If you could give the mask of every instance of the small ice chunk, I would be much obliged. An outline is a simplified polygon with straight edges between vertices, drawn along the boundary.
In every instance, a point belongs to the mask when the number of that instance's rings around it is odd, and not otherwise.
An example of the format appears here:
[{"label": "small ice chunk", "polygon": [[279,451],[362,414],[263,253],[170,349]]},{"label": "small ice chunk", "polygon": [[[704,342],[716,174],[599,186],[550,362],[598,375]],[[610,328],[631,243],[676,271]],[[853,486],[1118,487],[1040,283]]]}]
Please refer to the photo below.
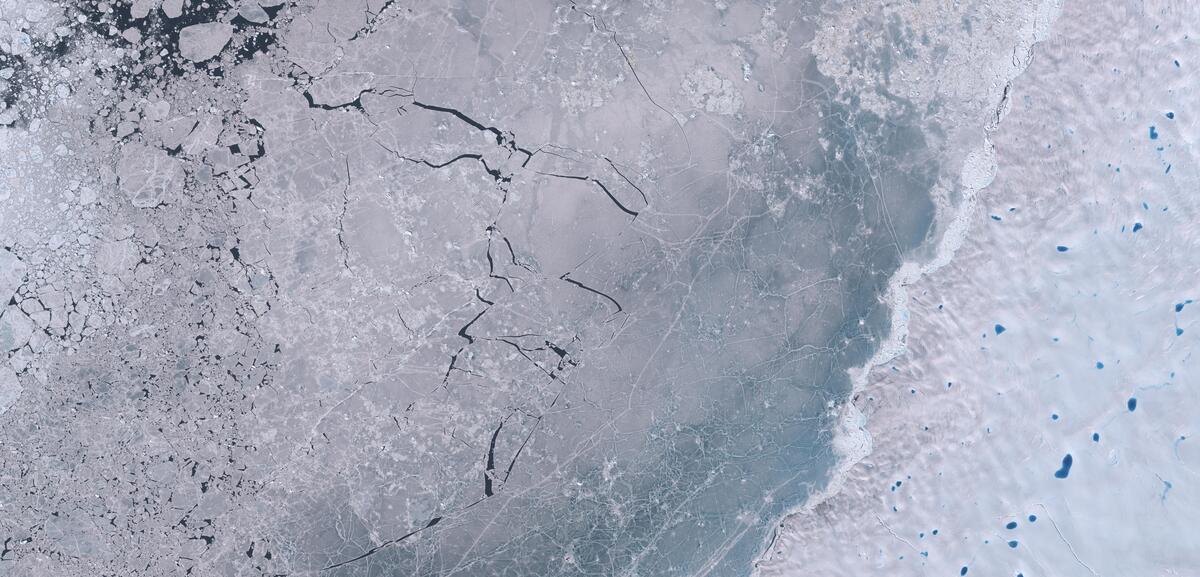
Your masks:
[{"label": "small ice chunk", "polygon": [[182,15],[183,4],[183,0],[163,0],[161,7],[166,16],[171,19],[177,18]]},{"label": "small ice chunk", "polygon": [[240,16],[250,22],[260,24],[267,22],[269,20],[269,16],[265,10],[258,4],[247,3],[242,5],[238,12]]},{"label": "small ice chunk", "polygon": [[98,200],[98,192],[94,189],[90,187],[83,187],[79,194],[79,203],[84,206],[92,204]]},{"label": "small ice chunk", "polygon": [[34,0],[27,2],[23,19],[29,22],[34,23],[43,21],[49,12],[49,8],[46,3],[39,0]]},{"label": "small ice chunk", "polygon": [[8,40],[8,52],[15,56],[22,56],[32,52],[32,39],[27,33],[17,30],[10,32]]},{"label": "small ice chunk", "polygon": [[147,104],[144,108],[144,116],[148,119],[154,121],[160,121],[164,120],[169,116],[170,110],[170,103],[164,100],[160,100]]},{"label": "small ice chunk", "polygon": [[158,0],[133,0],[133,1],[130,7],[130,16],[134,19],[141,19],[147,17],[152,10],[158,6]]},{"label": "small ice chunk", "polygon": [[181,30],[179,36],[179,51],[183,57],[194,62],[201,62],[217,56],[230,40],[234,28],[228,24],[216,22],[210,22],[186,27]]},{"label": "small ice chunk", "polygon": [[137,130],[138,126],[136,122],[123,121],[117,124],[115,135],[119,140],[131,134]]}]

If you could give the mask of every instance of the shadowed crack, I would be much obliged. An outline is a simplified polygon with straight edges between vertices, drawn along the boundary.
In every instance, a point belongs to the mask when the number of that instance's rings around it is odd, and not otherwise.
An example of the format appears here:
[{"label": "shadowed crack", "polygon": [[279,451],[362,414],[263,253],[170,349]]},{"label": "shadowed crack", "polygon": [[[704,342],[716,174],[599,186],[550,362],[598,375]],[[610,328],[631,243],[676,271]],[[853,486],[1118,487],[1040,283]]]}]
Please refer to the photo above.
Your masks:
[{"label": "shadowed crack", "polygon": [[[534,171],[539,175],[557,178],[590,182],[598,186],[613,203],[623,212],[636,218],[640,213],[632,210],[619,201],[601,181],[593,177],[589,176],[567,175]],[[645,197],[643,192],[643,199]]]},{"label": "shadowed crack", "polygon": [[569,273],[565,273],[559,278],[562,280],[601,297],[607,300],[617,308],[616,312],[619,313],[623,311],[623,307],[611,296],[603,292],[586,285],[569,277]]},{"label": "shadowed crack", "polygon": [[495,231],[494,225],[488,227],[487,232],[489,233],[488,240],[488,244],[486,254],[488,265],[488,277],[503,280],[511,291],[509,292],[515,292],[515,289],[509,277],[502,275],[496,274],[495,263],[492,253],[492,246],[491,233]]},{"label": "shadowed crack", "polygon": [[643,190],[621,172],[613,161],[605,155],[604,159],[617,174],[640,194],[644,204],[649,205],[649,201],[647,196]]},{"label": "shadowed crack", "polygon": [[384,542],[353,558],[349,559],[324,567],[321,571],[327,571],[350,564],[371,556],[380,551],[390,546],[401,542],[421,532],[437,525],[444,518],[439,516],[433,518],[423,526],[399,537]]},{"label": "shadowed crack", "polygon": [[329,111],[353,108],[366,115],[366,111],[362,103],[362,96],[368,94],[373,94],[381,96],[407,98],[411,97],[412,93],[402,88],[392,86],[388,86],[380,90],[373,88],[366,88],[358,91],[355,97],[352,101],[337,105],[321,104],[316,103],[315,99],[310,90],[303,90],[302,94],[309,108],[325,110]]},{"label": "shadowed crack", "polygon": [[[534,156],[543,150],[534,151],[518,146],[512,133],[492,126],[486,126],[456,109],[423,103],[414,100],[412,104],[423,109],[452,115],[477,130],[494,135],[497,145],[514,152],[520,152],[526,156],[520,167],[525,168]],[[462,153],[444,162],[436,162],[423,158],[412,158],[377,141],[378,145],[401,160],[426,166],[433,169],[441,169],[452,165],[461,160],[473,160],[481,164],[486,172],[499,184],[507,201],[508,191],[506,187],[513,180],[512,173],[504,174],[498,169],[490,166],[482,154],[473,152]],[[619,200],[602,180],[590,175],[572,175],[533,171],[539,175],[554,178],[590,182],[600,189],[619,210],[636,219],[641,212],[632,209]],[[644,204],[650,204],[644,191],[623,174],[609,157],[602,157],[619,176],[639,193]],[[339,107],[351,106],[352,103]]]},{"label": "shadowed crack", "polygon": [[306,90],[302,93],[309,107],[319,109],[332,111],[350,108],[356,109],[360,112],[366,113],[361,101],[362,94],[368,91],[362,91],[351,101],[344,104],[338,105],[316,104],[310,92]]},{"label": "shadowed crack", "polygon": [[348,191],[351,185],[351,178],[348,157],[344,157],[346,177],[347,181],[342,193],[343,201],[342,209],[338,217],[337,222],[338,230],[337,237],[342,254],[342,262],[343,266],[346,270],[350,270],[348,259],[349,259],[349,247],[344,238],[345,234],[344,222],[349,203]]},{"label": "shadowed crack", "polygon": [[493,474],[495,467],[494,455],[497,438],[503,427],[504,421],[502,420],[491,436],[487,455],[486,468],[484,474],[484,493],[485,497],[489,497],[494,494],[493,487]]},{"label": "shadowed crack", "polygon": [[503,480],[506,482],[511,474],[520,455],[542,422],[542,417],[538,416],[533,427],[531,427],[529,432],[507,467],[505,473]]},{"label": "shadowed crack", "polygon": [[466,331],[485,314],[490,310],[485,308],[484,310],[480,312],[462,327],[461,327],[457,333],[458,335],[468,341],[468,344],[472,344],[475,342],[475,338]]},{"label": "shadowed crack", "polygon": [[431,111],[450,114],[479,131],[488,132],[494,135],[497,144],[512,151],[521,153],[525,155],[525,159],[521,166],[526,166],[535,153],[517,145],[511,132],[505,132],[496,127],[486,126],[463,113],[457,109],[423,103],[414,100],[412,105]]}]

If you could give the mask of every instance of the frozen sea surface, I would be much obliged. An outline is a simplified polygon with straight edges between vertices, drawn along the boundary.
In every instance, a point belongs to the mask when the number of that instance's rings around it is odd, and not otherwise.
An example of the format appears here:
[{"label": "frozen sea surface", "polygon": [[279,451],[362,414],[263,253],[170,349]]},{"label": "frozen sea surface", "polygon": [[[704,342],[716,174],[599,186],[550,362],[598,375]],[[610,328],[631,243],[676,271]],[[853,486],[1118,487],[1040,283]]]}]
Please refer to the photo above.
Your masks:
[{"label": "frozen sea surface", "polygon": [[[1188,75],[1187,13],[1091,10],[1045,1],[874,4],[835,1],[521,2],[358,0],[0,0],[0,575],[135,576],[630,575],[866,574],[944,564],[955,572],[1029,559],[1052,573],[1103,566],[1092,519],[1164,517],[1189,509],[1189,474],[1186,388],[1190,314],[1188,104],[1182,97]],[[1189,566],[1188,550],[1146,556],[1163,571]],[[1166,551],[1180,520],[1140,533]],[[904,351],[909,353],[873,373],[858,369]],[[1129,491],[1113,500],[1096,487]]]},{"label": "frozen sea surface", "polygon": [[1049,38],[1036,47],[1032,64],[1013,87],[1011,110],[993,136],[998,168],[995,180],[982,195],[969,237],[949,265],[907,288],[911,312],[906,355],[876,369],[854,402],[866,415],[875,450],[849,472],[842,492],[807,515],[789,518],[762,569],[762,575],[1189,575],[1200,565],[1195,511],[1200,510],[1197,435],[1196,315],[1198,228],[1195,103],[1191,97],[1200,51],[1193,38],[1200,13],[1184,4],[1067,3]]}]

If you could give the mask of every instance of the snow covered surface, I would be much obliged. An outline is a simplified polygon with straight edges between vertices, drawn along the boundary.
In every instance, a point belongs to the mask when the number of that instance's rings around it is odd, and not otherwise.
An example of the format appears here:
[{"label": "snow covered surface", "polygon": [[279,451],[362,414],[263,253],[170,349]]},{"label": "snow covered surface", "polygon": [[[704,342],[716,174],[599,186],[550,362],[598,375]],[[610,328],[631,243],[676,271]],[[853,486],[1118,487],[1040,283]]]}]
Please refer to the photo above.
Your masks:
[{"label": "snow covered surface", "polygon": [[763,575],[1186,575],[1200,566],[1200,550],[1193,541],[1200,501],[1197,439],[1200,409],[1194,353],[1199,332],[1190,302],[1200,290],[1200,231],[1196,140],[1200,133],[1192,91],[1200,49],[1189,35],[1200,14],[1180,4],[1148,4],[1143,8],[1068,2],[1049,39],[1038,45],[1030,68],[1014,83],[1011,111],[993,134],[998,171],[982,195],[967,238],[950,264],[909,286],[908,353],[875,370],[856,398],[875,444],[872,453],[851,470],[841,492],[808,514],[790,517],[762,568]]},{"label": "snow covered surface", "polygon": [[508,575],[660,577],[766,575],[1177,573],[1197,564],[1171,537],[1191,529],[1179,511],[1193,510],[1188,385],[1194,290],[1192,113],[1185,98],[1193,55],[1187,8],[1033,0],[866,2],[842,0],[589,1],[359,0],[0,0],[0,576],[245,576]]}]

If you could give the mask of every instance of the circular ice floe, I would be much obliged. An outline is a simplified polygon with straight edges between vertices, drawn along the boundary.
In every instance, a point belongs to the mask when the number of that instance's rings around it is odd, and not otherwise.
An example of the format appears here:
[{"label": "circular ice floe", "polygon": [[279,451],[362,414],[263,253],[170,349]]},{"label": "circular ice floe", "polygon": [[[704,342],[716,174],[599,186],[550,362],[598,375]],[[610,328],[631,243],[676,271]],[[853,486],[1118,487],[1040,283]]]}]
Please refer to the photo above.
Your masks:
[{"label": "circular ice floe", "polygon": [[164,151],[141,144],[131,144],[125,147],[117,168],[121,190],[131,201],[136,208],[152,208],[164,203],[172,192],[183,184],[184,172],[181,162],[171,157]]},{"label": "circular ice floe", "polygon": [[230,40],[234,28],[229,24],[213,22],[193,25],[182,29],[179,35],[179,49],[181,56],[194,62],[201,62],[217,56]]}]

